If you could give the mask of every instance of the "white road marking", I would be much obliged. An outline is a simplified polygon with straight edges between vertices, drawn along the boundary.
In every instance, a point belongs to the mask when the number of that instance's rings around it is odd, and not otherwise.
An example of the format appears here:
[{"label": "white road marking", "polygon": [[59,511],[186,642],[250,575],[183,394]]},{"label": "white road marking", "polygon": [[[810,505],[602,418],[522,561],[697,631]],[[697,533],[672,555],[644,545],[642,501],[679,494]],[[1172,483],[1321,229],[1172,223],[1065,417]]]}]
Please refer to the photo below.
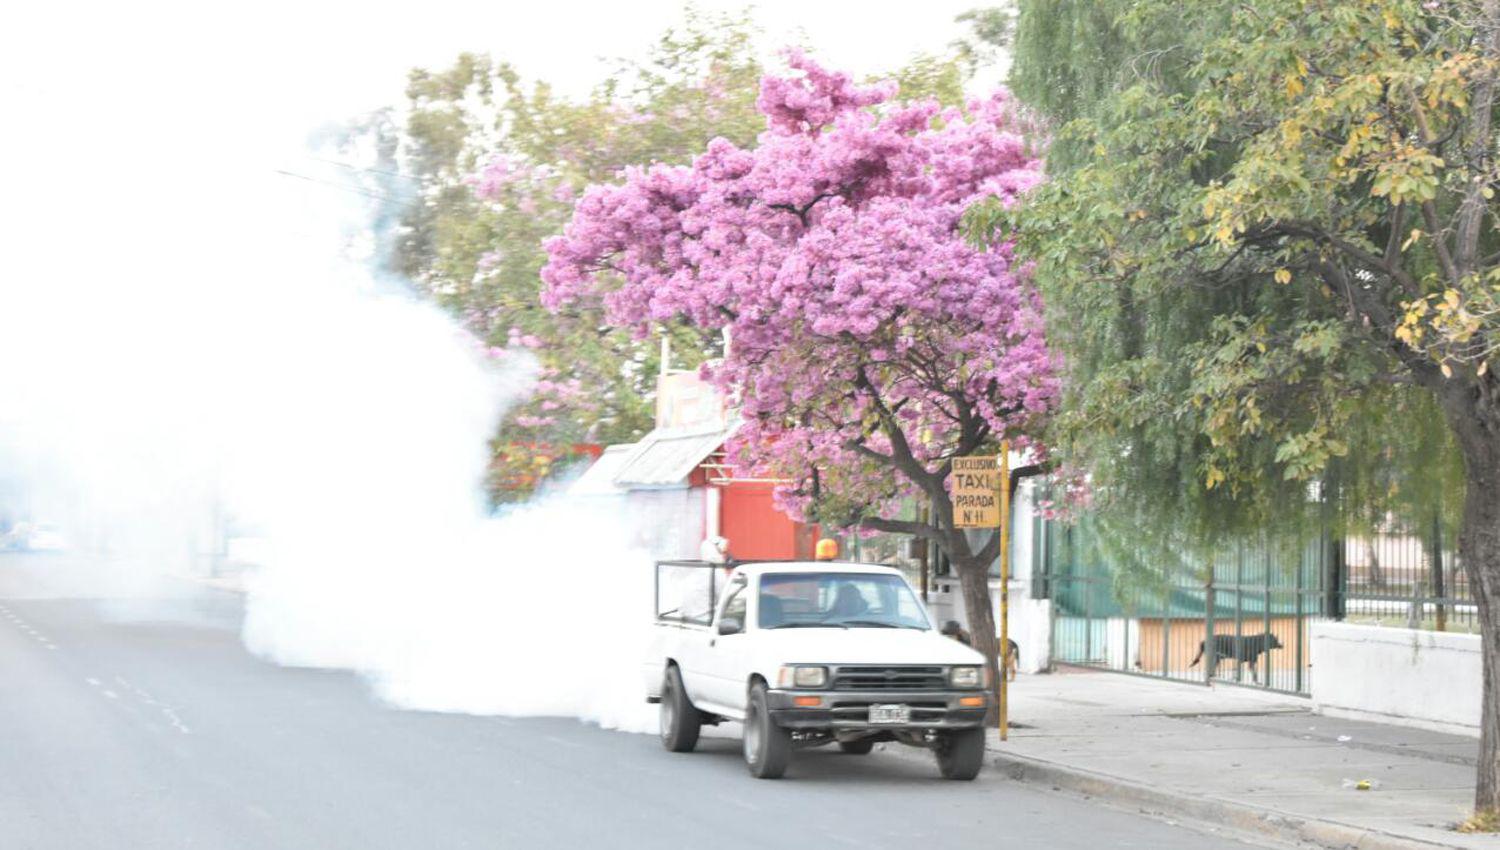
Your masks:
[{"label": "white road marking", "polygon": [[191,730],[185,725],[172,709],[162,706],[161,710],[175,728],[183,734],[191,734]]},{"label": "white road marking", "polygon": [[129,682],[122,677],[116,675],[115,680],[122,686],[130,690],[145,704],[158,709],[167,719],[173,727],[183,734],[191,734],[191,730],[181,719],[170,705],[158,701],[143,689]]},{"label": "white road marking", "polygon": [[57,650],[57,645],[49,637],[42,633],[7,609],[0,608],[0,614],[13,623],[17,628],[49,650]]}]

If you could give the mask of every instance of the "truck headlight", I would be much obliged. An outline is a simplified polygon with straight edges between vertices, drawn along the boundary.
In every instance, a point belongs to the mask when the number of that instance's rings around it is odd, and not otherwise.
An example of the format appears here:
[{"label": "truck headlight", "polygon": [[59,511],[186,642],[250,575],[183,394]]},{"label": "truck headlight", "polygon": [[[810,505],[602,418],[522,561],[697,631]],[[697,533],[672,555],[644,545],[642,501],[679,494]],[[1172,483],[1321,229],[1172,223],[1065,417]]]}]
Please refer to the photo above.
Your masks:
[{"label": "truck headlight", "polygon": [[783,688],[793,687],[798,688],[821,688],[827,685],[827,668],[822,666],[789,665],[781,667],[778,677],[778,687]]},{"label": "truck headlight", "polygon": [[949,669],[949,682],[953,687],[965,688],[973,688],[980,687],[983,680],[982,668],[977,666],[956,666]]}]

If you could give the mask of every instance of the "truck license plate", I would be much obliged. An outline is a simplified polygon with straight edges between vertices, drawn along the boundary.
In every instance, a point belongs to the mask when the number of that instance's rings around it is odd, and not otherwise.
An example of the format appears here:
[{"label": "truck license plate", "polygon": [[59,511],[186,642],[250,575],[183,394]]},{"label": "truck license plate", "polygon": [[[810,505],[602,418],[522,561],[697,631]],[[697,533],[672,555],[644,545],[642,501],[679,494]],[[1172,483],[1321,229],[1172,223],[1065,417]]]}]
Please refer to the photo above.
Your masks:
[{"label": "truck license plate", "polygon": [[903,704],[876,704],[869,707],[869,722],[873,724],[904,724],[910,722],[910,706]]}]

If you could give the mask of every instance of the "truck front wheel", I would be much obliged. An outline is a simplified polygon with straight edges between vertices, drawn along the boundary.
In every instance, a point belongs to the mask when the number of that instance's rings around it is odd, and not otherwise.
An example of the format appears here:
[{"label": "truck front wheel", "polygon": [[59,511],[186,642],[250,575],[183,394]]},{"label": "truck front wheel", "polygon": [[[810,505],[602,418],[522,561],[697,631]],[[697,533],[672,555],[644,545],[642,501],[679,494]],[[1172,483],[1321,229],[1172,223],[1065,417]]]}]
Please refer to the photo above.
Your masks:
[{"label": "truck front wheel", "polygon": [[663,746],[671,752],[690,752],[695,748],[701,729],[701,716],[688,699],[679,670],[674,664],[667,668],[662,687],[660,706],[660,735]]},{"label": "truck front wheel", "polygon": [[757,681],[749,690],[746,718],[744,725],[744,755],[750,772],[757,778],[774,779],[783,775],[790,759],[791,751],[791,741],[789,732],[775,724],[768,710],[765,684]]},{"label": "truck front wheel", "polygon": [[982,766],[986,740],[986,733],[984,727],[977,727],[949,732],[936,748],[936,757],[942,776],[947,779],[967,781],[976,778]]}]

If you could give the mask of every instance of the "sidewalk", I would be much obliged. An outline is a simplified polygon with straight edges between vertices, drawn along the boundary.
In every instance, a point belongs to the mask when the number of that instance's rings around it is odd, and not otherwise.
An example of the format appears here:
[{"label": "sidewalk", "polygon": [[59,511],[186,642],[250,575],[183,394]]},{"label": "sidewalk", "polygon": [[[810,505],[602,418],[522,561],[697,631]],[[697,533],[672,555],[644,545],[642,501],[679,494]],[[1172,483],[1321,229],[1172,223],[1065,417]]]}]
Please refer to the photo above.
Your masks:
[{"label": "sidewalk", "polygon": [[[1070,670],[1050,675],[1024,676],[1010,686],[1012,730],[1008,742],[991,739],[991,757],[1015,778],[1084,793],[1126,805],[1268,835],[1281,840],[1339,848],[1500,848],[1500,836],[1464,835],[1452,829],[1471,813],[1477,739],[1394,726],[1313,715],[1305,699],[1231,686],[1207,687],[1104,672]],[[1373,788],[1364,792],[1349,785],[1371,779]]]},{"label": "sidewalk", "polygon": [[246,592],[247,569],[225,569],[215,576],[189,573],[176,573],[173,577],[183,581],[191,582],[218,590],[242,594]]}]

